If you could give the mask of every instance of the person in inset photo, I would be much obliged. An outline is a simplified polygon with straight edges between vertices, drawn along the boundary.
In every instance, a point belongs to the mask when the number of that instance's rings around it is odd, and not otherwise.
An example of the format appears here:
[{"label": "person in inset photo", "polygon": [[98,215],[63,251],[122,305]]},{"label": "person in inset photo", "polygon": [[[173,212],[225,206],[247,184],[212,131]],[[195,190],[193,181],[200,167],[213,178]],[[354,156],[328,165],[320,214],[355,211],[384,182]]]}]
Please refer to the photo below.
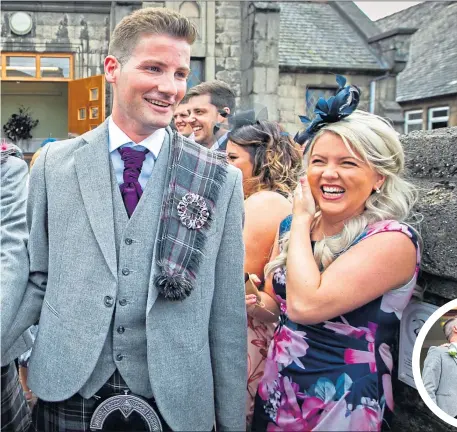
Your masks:
[{"label": "person in inset photo", "polygon": [[451,317],[444,316],[445,321],[439,320],[431,329],[424,344],[428,341],[433,340],[433,343],[438,344],[440,340],[435,337],[441,323],[444,336],[447,342],[438,346],[430,346],[424,362],[422,373],[422,378],[426,391],[435,404],[444,412],[453,417],[457,418],[457,309],[450,311]]}]

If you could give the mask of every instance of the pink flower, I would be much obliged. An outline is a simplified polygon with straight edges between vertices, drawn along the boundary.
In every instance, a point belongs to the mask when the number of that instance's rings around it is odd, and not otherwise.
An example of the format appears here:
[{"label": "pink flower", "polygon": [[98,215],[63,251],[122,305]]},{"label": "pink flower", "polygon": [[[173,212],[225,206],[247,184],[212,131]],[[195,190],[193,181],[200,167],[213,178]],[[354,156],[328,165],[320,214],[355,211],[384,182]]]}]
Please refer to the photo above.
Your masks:
[{"label": "pink flower", "polygon": [[282,326],[279,331],[275,333],[273,340],[273,358],[284,367],[286,367],[294,362],[303,369],[305,369],[299,358],[305,356],[309,346],[305,340],[306,333],[301,331],[292,331],[285,326]]},{"label": "pink flower", "polygon": [[355,364],[368,363],[372,373],[376,372],[376,361],[374,353],[375,349],[375,345],[374,343],[377,329],[378,325],[369,321],[368,328],[360,327],[359,329],[365,331],[365,338],[367,342],[368,351],[364,351],[351,349],[346,349],[344,353],[344,360],[346,364]]},{"label": "pink flower", "polygon": [[390,348],[386,343],[382,343],[379,347],[378,350],[382,359],[389,370],[391,372],[392,372],[393,366],[393,358],[391,353]]},{"label": "pink flower", "polygon": [[386,403],[390,410],[393,411],[394,409],[394,400],[393,395],[392,382],[391,375],[389,374],[383,374],[382,376],[382,380],[385,399],[386,399]]},{"label": "pink flower", "polygon": [[362,398],[362,405],[358,405],[351,413],[350,418],[350,425],[348,430],[355,431],[361,431],[365,432],[372,431],[381,431],[382,415],[383,413],[376,401],[363,400],[367,398]]},{"label": "pink flower", "polygon": [[306,355],[307,350],[309,346],[305,340],[306,333],[299,331],[292,331],[283,325],[275,333],[269,347],[263,376],[259,384],[259,394],[263,400],[267,400],[276,387],[276,381],[279,375],[278,371],[294,362],[303,369],[305,368],[299,358]]},{"label": "pink flower", "polygon": [[362,337],[365,333],[365,331],[359,328],[354,327],[348,324],[344,323],[325,321],[325,325],[323,327],[327,329],[331,330],[338,334],[354,337],[358,339]]}]

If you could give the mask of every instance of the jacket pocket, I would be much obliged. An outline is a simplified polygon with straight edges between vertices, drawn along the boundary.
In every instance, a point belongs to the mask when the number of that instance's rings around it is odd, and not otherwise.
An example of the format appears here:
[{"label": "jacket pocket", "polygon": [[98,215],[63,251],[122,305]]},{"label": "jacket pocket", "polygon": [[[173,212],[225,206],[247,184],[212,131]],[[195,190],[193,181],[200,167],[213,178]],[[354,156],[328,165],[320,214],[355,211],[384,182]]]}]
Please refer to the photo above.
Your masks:
[{"label": "jacket pocket", "polygon": [[60,315],[54,307],[45,299],[44,298],[44,303],[51,312],[58,318],[60,318]]}]

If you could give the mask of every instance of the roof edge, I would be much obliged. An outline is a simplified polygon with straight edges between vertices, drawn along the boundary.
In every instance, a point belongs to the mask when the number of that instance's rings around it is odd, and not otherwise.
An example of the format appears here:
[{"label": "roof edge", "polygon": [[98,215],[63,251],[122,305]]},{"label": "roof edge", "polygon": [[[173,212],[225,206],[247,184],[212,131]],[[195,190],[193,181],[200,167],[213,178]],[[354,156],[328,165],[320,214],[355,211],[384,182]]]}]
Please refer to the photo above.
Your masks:
[{"label": "roof edge", "polygon": [[378,67],[380,68],[357,67],[350,67],[346,68],[340,67],[318,66],[292,65],[283,65],[279,64],[279,72],[300,73],[305,73],[309,72],[316,73],[330,73],[347,74],[352,72],[357,73],[364,72],[377,77],[380,73],[385,73],[390,71],[390,68],[386,68]]},{"label": "roof edge", "polygon": [[383,32],[368,39],[368,43],[371,43],[386,39],[396,35],[411,35],[415,33],[418,29],[419,28],[407,28],[400,27],[384,32]]}]

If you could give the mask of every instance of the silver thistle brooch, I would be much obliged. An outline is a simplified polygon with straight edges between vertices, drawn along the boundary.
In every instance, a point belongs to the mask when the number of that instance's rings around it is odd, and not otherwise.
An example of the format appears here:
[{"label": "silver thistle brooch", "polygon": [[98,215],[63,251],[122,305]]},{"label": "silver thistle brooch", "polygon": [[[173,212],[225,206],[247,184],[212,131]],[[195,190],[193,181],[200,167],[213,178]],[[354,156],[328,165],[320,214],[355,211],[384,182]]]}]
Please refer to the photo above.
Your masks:
[{"label": "silver thistle brooch", "polygon": [[206,202],[202,196],[194,193],[187,193],[179,202],[177,207],[178,215],[182,224],[189,229],[201,229],[206,223],[210,215]]}]

